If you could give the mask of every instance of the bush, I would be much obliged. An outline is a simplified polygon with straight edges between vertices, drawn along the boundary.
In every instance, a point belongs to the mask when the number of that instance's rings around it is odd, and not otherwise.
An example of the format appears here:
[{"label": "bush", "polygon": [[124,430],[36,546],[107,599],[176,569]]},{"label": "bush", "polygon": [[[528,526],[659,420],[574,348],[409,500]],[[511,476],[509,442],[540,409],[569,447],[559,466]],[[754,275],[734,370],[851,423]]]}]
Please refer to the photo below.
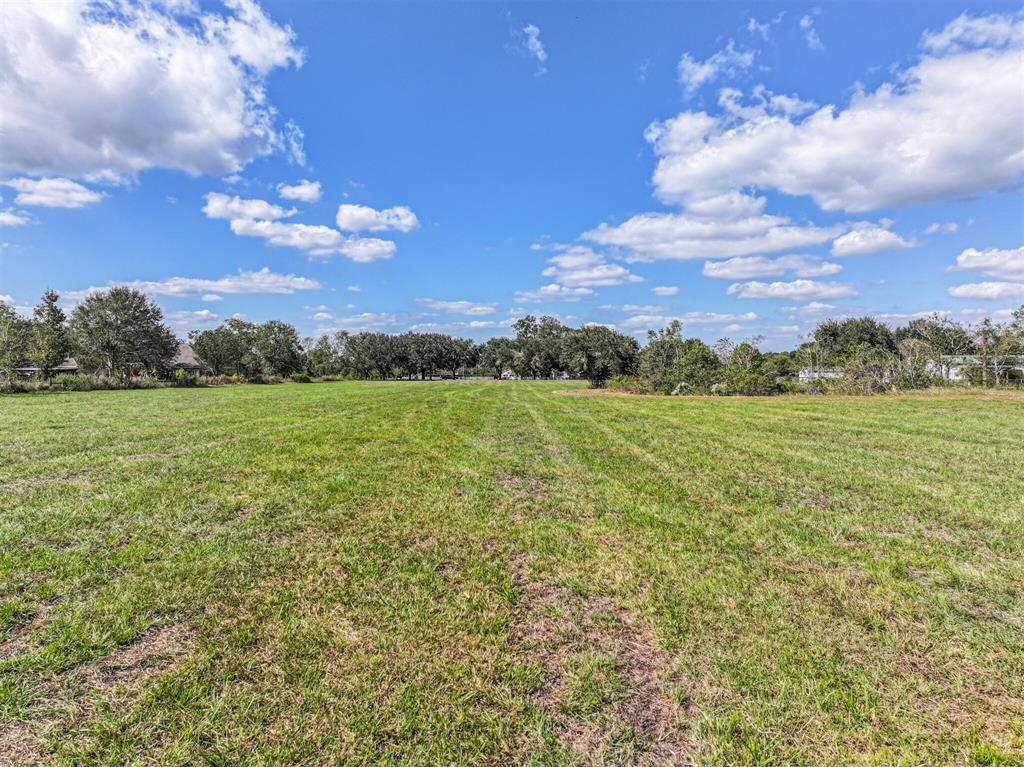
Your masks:
[{"label": "bush", "polygon": [[312,379],[309,374],[302,372],[291,373],[290,380],[295,383],[311,383]]},{"label": "bush", "polygon": [[183,368],[177,368],[173,375],[173,381],[175,386],[182,387],[186,387],[195,385],[195,379],[188,374]]},{"label": "bush", "polygon": [[74,373],[66,373],[55,376],[50,383],[50,388],[57,390],[72,391],[90,391],[114,388],[109,380],[91,375]]},{"label": "bush", "polygon": [[231,375],[203,375],[195,377],[196,385],[203,386],[234,385],[237,384],[243,384],[247,382],[245,376],[236,373]]},{"label": "bush", "polygon": [[281,377],[272,375],[260,374],[247,379],[249,383],[258,384],[277,384],[284,383],[286,379]]}]

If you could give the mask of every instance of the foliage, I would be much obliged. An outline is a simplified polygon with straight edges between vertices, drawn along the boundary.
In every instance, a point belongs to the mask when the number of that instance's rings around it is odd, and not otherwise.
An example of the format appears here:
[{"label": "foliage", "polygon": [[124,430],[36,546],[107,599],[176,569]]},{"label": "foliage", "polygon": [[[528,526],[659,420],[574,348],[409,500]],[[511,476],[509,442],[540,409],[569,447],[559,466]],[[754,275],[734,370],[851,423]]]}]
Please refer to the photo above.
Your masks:
[{"label": "foliage", "polygon": [[42,377],[48,380],[52,375],[53,369],[59,366],[71,353],[72,346],[67,327],[65,312],[57,305],[59,298],[57,291],[47,290],[43,295],[41,302],[34,308],[29,347],[29,356],[39,370]]},{"label": "foliage", "polygon": [[161,370],[171,361],[177,349],[177,339],[163,323],[162,310],[142,292],[122,285],[90,294],[75,309],[70,320],[70,329],[80,364],[106,375],[122,378],[148,370]]},{"label": "foliage", "polygon": [[562,335],[560,355],[561,362],[571,375],[587,379],[592,387],[599,388],[605,386],[608,379],[613,376],[633,373],[636,369],[639,353],[639,344],[632,338],[604,326],[595,325],[583,327],[577,330],[569,330]]},{"label": "foliage", "polygon": [[31,333],[31,324],[17,313],[14,308],[0,301],[0,375],[10,381],[16,376],[15,370],[24,364],[27,358]]}]

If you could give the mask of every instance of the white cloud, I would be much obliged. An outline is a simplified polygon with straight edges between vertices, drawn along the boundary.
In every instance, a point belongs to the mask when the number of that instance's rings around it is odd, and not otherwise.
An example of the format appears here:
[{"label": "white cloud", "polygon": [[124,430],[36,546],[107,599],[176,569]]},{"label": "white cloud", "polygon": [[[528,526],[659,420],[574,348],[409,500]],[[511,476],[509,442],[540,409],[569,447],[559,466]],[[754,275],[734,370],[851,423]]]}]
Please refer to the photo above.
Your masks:
[{"label": "white cloud", "polygon": [[963,250],[956,260],[956,269],[977,270],[986,276],[1012,280],[1024,280],[1024,247],[1013,249],[993,249],[979,250],[971,248]]},{"label": "white cloud", "polygon": [[769,39],[772,27],[780,24],[784,16],[785,10],[773,18],[765,22],[758,22],[756,18],[750,17],[748,21],[747,28],[748,32],[760,34],[763,39],[767,41]]},{"label": "white cloud", "polygon": [[463,314],[473,316],[480,316],[492,314],[496,311],[496,303],[478,303],[464,300],[452,301],[437,300],[430,298],[417,298],[417,302],[429,309],[457,314]]},{"label": "white cloud", "polygon": [[[959,198],[1017,182],[1024,168],[1024,92],[1020,87],[1020,16],[986,16],[987,28],[1013,27],[1013,37],[983,34],[976,38],[989,47],[965,51],[949,43],[931,45],[915,66],[896,72],[894,80],[869,93],[857,91],[844,110],[829,104],[802,120],[763,109],[759,115],[737,120],[734,114],[715,118],[703,112],[687,112],[651,126],[647,135],[660,159],[653,180],[662,200],[679,201],[750,187],[773,189],[792,196],[810,196],[823,210],[856,212],[939,199]],[[947,30],[942,33],[951,40],[964,40],[967,33]]]},{"label": "white cloud", "polygon": [[191,174],[225,175],[238,171],[252,159],[287,147],[290,138],[274,129],[275,109],[266,99],[265,78],[273,69],[302,64],[302,52],[295,47],[292,29],[274,24],[252,0],[227,0],[227,14],[202,13],[193,2],[108,3],[76,1],[5,3],[0,35],[5,75],[0,81],[0,133],[5,137],[0,172],[112,179],[136,176],[142,170],[159,167],[183,170]]},{"label": "white cloud", "polygon": [[357,293],[361,292],[362,289],[360,285],[356,284],[351,284],[346,287],[347,292]]},{"label": "white cloud", "polygon": [[328,312],[321,311],[315,313],[312,318],[317,321],[324,321],[329,320],[334,318],[334,315]]},{"label": "white cloud", "polygon": [[538,26],[532,23],[527,25],[522,29],[523,39],[523,44],[526,50],[537,62],[537,67],[536,74],[539,76],[547,72],[546,65],[548,57],[546,50],[540,38],[540,30]]},{"label": "white cloud", "polygon": [[279,184],[277,190],[280,197],[284,199],[295,200],[308,203],[317,202],[321,197],[322,189],[319,181],[311,181],[303,179],[295,185]]},{"label": "white cloud", "polygon": [[355,236],[345,237],[335,229],[322,225],[311,225],[239,218],[230,221],[232,232],[240,236],[251,236],[265,239],[270,245],[295,248],[306,252],[313,257],[327,257],[338,253],[358,262],[370,262],[375,260],[391,258],[397,250],[395,243],[385,240]]},{"label": "white cloud", "polygon": [[[836,257],[862,256],[875,254],[888,251],[912,248],[916,246],[916,242],[906,240],[887,228],[866,222],[860,222],[851,231],[835,239],[832,245],[831,254]],[[885,220],[884,224],[890,223]]]},{"label": "white cloud", "polygon": [[319,333],[334,332],[338,330],[345,330],[354,332],[369,331],[392,327],[398,324],[398,318],[392,313],[381,313],[365,312],[359,314],[335,318],[331,327],[317,329]]},{"label": "white cloud", "polygon": [[[317,290],[323,287],[319,282],[313,279],[290,274],[273,273],[269,268],[265,267],[257,271],[242,271],[216,279],[173,277],[164,280],[149,281],[113,282],[109,285],[126,285],[152,295],[175,296],[193,296],[213,293],[238,294],[290,294],[302,290]],[[70,291],[62,292],[62,296],[74,299],[105,288],[91,287],[84,291]]]},{"label": "white cloud", "polygon": [[841,265],[824,261],[819,258],[799,255],[788,255],[772,259],[762,256],[737,257],[723,261],[705,261],[702,274],[713,278],[739,280],[769,276],[779,276],[791,271],[799,277],[812,277],[832,275],[842,271]]},{"label": "white cloud", "polygon": [[29,218],[22,213],[17,212],[10,208],[0,211],[0,226],[20,226],[29,222]]},{"label": "white cloud", "polygon": [[21,205],[68,208],[79,208],[101,201],[103,194],[90,189],[66,178],[42,178],[38,179],[22,178],[14,178],[1,183],[18,191],[14,202]]},{"label": "white cloud", "polygon": [[206,293],[201,295],[201,300],[204,302],[219,302],[223,300],[223,297],[217,294],[213,293]]},{"label": "white cloud", "polygon": [[535,290],[515,291],[514,301],[521,303],[539,303],[549,301],[557,301],[574,302],[586,297],[594,295],[594,291],[585,287],[569,287],[560,285],[556,283],[552,283]]},{"label": "white cloud", "polygon": [[948,288],[949,295],[958,298],[968,298],[989,300],[1017,298],[1024,298],[1024,282],[992,282],[971,283]]},{"label": "white cloud", "polygon": [[629,317],[618,324],[627,329],[644,329],[664,327],[674,321],[680,321],[684,326],[693,325],[699,326],[732,324],[740,322],[750,322],[758,320],[758,315],[753,312],[738,314],[694,311],[679,315],[639,314]]},{"label": "white cloud", "polygon": [[959,225],[955,222],[949,222],[945,223],[935,222],[928,226],[924,231],[925,234],[931,235],[939,233],[951,234],[956,233],[959,229]]},{"label": "white cloud", "polygon": [[407,207],[401,206],[378,210],[363,205],[343,204],[338,209],[336,219],[338,227],[344,230],[355,232],[366,231],[383,231],[391,229],[403,232],[409,232],[419,227],[419,222],[415,214]]},{"label": "white cloud", "polygon": [[725,48],[713,54],[703,61],[696,60],[688,53],[684,54],[678,64],[678,78],[687,95],[691,95],[704,85],[723,76],[735,76],[738,71],[750,68],[755,55],[753,51],[737,51],[731,39]]},{"label": "white cloud", "polygon": [[613,311],[631,314],[655,314],[664,311],[664,307],[656,305],[646,305],[628,304],[620,305],[606,304],[598,307],[601,311]]},{"label": "white cloud", "polygon": [[651,292],[657,296],[666,297],[678,295],[680,291],[679,287],[675,286],[654,286]]},{"label": "white cloud", "polygon": [[583,238],[599,244],[623,248],[627,250],[626,261],[637,262],[667,259],[682,260],[701,258],[724,258],[774,252],[822,244],[844,231],[838,226],[821,227],[795,225],[787,216],[759,215],[730,219],[668,213],[645,213],[634,216],[616,227],[605,223],[583,234]]},{"label": "white cloud", "polygon": [[293,208],[287,209],[259,199],[243,199],[237,196],[231,196],[212,192],[205,195],[206,203],[202,210],[205,215],[211,219],[229,220],[240,219],[255,219],[274,220],[295,215],[298,211]]},{"label": "white cloud", "polygon": [[510,318],[501,320],[482,320],[439,322],[431,322],[417,323],[409,326],[409,330],[415,332],[430,332],[454,334],[485,330],[503,330],[509,328],[514,320]]},{"label": "white cloud", "polygon": [[798,316],[814,316],[833,311],[836,309],[836,305],[813,301],[805,305],[799,306],[787,306],[780,309],[781,312]]},{"label": "white cloud", "polygon": [[1022,13],[1015,14],[993,15],[981,17],[972,17],[964,13],[941,30],[937,32],[928,31],[923,35],[921,45],[925,50],[938,54],[962,51],[982,47],[1024,47],[1024,23],[1022,23]]},{"label": "white cloud", "polygon": [[799,22],[799,26],[803,33],[806,41],[809,47],[814,50],[823,51],[824,46],[814,26],[814,19],[809,15],[804,15]]},{"label": "white cloud", "polygon": [[195,311],[175,311],[166,313],[165,318],[171,327],[179,330],[192,329],[204,327],[211,327],[217,324],[219,320],[219,316],[211,311],[204,309]]},{"label": "white cloud", "polygon": [[0,294],[0,303],[10,304],[9,305],[13,304],[15,300],[12,296],[5,294]]},{"label": "white cloud", "polygon": [[549,265],[541,272],[542,276],[548,277],[563,285],[571,287],[600,287],[642,282],[642,278],[633,274],[621,265],[607,263],[603,256],[596,253],[589,247],[576,245],[568,247],[548,260]]},{"label": "white cloud", "polygon": [[849,283],[821,282],[805,279],[800,279],[789,282],[777,282],[767,283],[755,281],[730,285],[726,293],[747,299],[775,299],[780,298],[801,300],[842,298],[858,295],[855,289]]}]

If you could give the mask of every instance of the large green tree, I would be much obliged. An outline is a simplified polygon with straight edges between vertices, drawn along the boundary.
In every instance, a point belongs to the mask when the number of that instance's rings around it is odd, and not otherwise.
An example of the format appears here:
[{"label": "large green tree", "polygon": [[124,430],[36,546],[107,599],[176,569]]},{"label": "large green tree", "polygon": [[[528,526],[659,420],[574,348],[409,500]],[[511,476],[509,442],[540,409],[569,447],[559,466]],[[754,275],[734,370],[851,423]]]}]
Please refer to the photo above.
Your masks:
[{"label": "large green tree", "polygon": [[587,379],[593,387],[603,387],[612,376],[635,373],[640,350],[637,340],[602,325],[592,325],[569,331],[562,338],[562,365],[573,374]]},{"label": "large green tree", "polygon": [[74,345],[82,362],[100,372],[120,377],[152,370],[159,371],[166,367],[176,352],[178,343],[174,335],[163,323],[162,309],[141,292],[123,285],[88,295],[74,310],[69,325]]}]

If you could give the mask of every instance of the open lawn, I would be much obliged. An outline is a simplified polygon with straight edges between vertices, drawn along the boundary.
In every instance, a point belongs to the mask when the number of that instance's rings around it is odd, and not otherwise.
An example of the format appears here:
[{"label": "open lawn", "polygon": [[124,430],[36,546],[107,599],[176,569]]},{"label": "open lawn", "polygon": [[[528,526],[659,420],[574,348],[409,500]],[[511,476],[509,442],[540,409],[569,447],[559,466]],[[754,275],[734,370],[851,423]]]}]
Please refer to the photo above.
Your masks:
[{"label": "open lawn", "polygon": [[1024,758],[1024,395],[1007,393],[930,394],[895,397],[662,398],[607,395],[562,382],[349,383],[76,393],[0,398],[0,763],[231,765],[612,765],[1021,765]]}]

